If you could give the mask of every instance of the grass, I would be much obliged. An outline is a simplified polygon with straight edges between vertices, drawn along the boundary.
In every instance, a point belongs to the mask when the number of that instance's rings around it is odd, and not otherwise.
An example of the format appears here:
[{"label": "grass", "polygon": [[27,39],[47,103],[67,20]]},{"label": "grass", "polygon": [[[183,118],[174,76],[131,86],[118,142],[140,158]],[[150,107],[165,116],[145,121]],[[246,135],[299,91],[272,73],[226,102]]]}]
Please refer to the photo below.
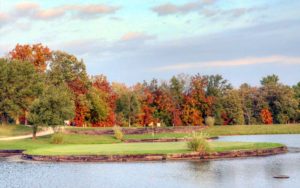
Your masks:
[{"label": "grass", "polygon": [[[50,147],[54,144],[50,144],[51,140],[51,136],[45,136],[43,137],[39,137],[39,138],[35,140],[29,139],[18,140],[4,141],[0,141],[0,149],[25,149],[23,150],[34,149],[44,147]],[[121,142],[117,140],[112,136],[104,135],[99,136],[85,135],[73,134],[71,135],[64,135],[64,138],[63,145],[67,145],[88,144],[108,144]]]},{"label": "grass", "polygon": [[268,134],[300,134],[300,124],[290,124],[288,125],[245,125],[225,126],[216,126],[207,128],[202,131],[212,136],[231,135],[247,135]]},{"label": "grass", "polygon": [[190,137],[191,134],[185,133],[160,133],[158,134],[141,134],[125,135],[124,139],[125,138],[126,140],[131,139],[150,139],[167,138],[179,138]]},{"label": "grass", "polygon": [[[187,147],[186,142],[170,142],[168,143],[132,143],[128,144],[124,143],[116,144],[107,144],[71,145],[59,145],[35,149],[31,149],[26,151],[27,154],[38,155],[101,155],[101,154],[105,155],[122,154],[120,155],[131,154],[161,154],[182,153],[186,153],[191,152]],[[281,144],[273,143],[258,143],[236,142],[212,142],[208,144],[210,145],[211,152],[216,152],[238,150],[246,150],[255,149],[272,148],[282,146]]]},{"label": "grass", "polygon": [[[115,154],[159,154],[182,153],[190,152],[186,142],[148,143],[121,143],[111,135],[103,135],[99,136],[95,135],[69,134],[64,136],[64,143],[59,145],[50,144],[51,136],[40,137],[36,140],[26,139],[22,140],[0,141],[0,149],[22,149],[27,151],[25,152],[29,154],[52,155],[81,155],[108,154],[106,155]],[[237,126],[219,126],[209,127],[203,130],[204,133],[208,133],[210,136],[229,135],[265,134],[295,134],[300,133],[300,124],[296,125],[255,125],[247,126],[243,125]],[[209,142],[211,152],[218,152],[236,150],[242,150],[257,149],[270,148],[282,146],[281,144],[273,143],[261,143],[239,142]],[[125,139],[136,139],[159,138],[181,138],[189,136],[191,134],[179,133],[162,133],[160,134],[125,135]],[[0,136],[11,136],[27,134],[31,133],[31,129],[24,126],[2,126],[0,129]],[[80,130],[86,130],[86,128],[80,128]]]},{"label": "grass", "polygon": [[[223,126],[218,126],[208,127],[202,130],[203,133],[207,133],[210,137],[220,136],[231,135],[247,135],[268,134],[300,134],[300,124],[291,124],[289,125],[245,125]],[[184,133],[161,133],[159,134],[153,134],[125,135],[125,139],[150,139],[155,138],[153,139],[162,138],[179,138],[190,137],[191,135],[192,134]]]},{"label": "grass", "polygon": [[[269,134],[300,134],[300,124],[291,124],[285,125],[281,124],[283,125],[236,125],[220,126],[206,127],[202,132],[209,134],[210,137],[226,135],[246,135]],[[124,138],[125,140],[132,139],[148,139],[169,138],[180,138],[189,137],[192,135],[188,133],[163,133],[153,134],[149,133],[151,134],[143,134],[125,135]],[[112,128],[91,128],[93,127],[86,128],[82,128],[71,127],[66,129],[81,131],[87,130],[91,130],[110,129]],[[135,129],[133,128],[122,128],[125,129]]]},{"label": "grass", "polygon": [[[153,143],[121,143],[112,136],[106,135],[99,136],[87,135],[72,134],[68,135],[64,135],[64,140],[63,144],[58,145],[50,144],[51,136],[47,136],[41,137],[36,140],[26,139],[20,140],[4,141],[0,141],[0,150],[11,149],[22,149],[27,151],[25,152],[29,154],[50,155],[77,155],[112,154],[160,154],[181,153],[185,153],[190,152],[187,146],[187,142],[175,142]],[[215,151],[219,152],[224,151],[236,150],[245,149],[254,149],[271,148],[275,147],[282,146],[281,144],[271,143],[260,143],[238,142],[210,142],[210,151],[214,152]]]},{"label": "grass", "polygon": [[0,125],[0,137],[2,137],[17,136],[30,134],[32,133],[32,129],[29,127],[22,125]]}]

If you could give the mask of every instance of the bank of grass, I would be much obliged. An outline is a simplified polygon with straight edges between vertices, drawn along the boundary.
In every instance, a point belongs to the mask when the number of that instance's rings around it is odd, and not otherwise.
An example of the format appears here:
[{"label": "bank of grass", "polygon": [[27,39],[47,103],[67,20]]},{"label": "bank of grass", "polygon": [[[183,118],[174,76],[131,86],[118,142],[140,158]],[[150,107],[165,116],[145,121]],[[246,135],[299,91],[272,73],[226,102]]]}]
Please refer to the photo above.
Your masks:
[{"label": "bank of grass", "polygon": [[229,126],[231,125],[225,126],[219,126],[209,127],[203,130],[203,131],[211,136],[215,136],[236,135],[248,135],[269,134],[300,134],[300,124],[282,124],[278,125],[241,125]]},{"label": "bank of grass", "polygon": [[[232,135],[248,135],[269,134],[300,134],[300,124],[291,124],[285,125],[281,124],[283,125],[236,125],[220,126],[206,127],[206,128],[202,130],[202,132],[207,134],[211,137],[221,136]],[[189,137],[192,135],[188,133],[160,133],[158,134],[143,134],[129,135],[125,135],[125,139],[148,139],[169,138],[182,138]]]},{"label": "bank of grass", "polygon": [[[51,143],[51,136],[46,136],[42,137],[38,137],[36,140],[28,139],[17,140],[5,141],[0,141],[0,150],[3,149],[24,149],[22,150],[34,149],[44,147],[50,147],[54,145],[52,144]],[[98,136],[88,135],[73,134],[71,135],[63,135],[63,145],[68,145],[89,144],[107,144],[118,143],[121,141],[116,140],[113,136],[105,135]]]},{"label": "bank of grass", "polygon": [[169,138],[180,138],[189,137],[192,135],[189,133],[161,133],[157,134],[138,134],[126,135],[124,136],[125,140],[134,139],[152,139]]},{"label": "bank of grass", "polygon": [[[26,154],[37,155],[112,155],[117,154],[121,155],[140,154],[162,154],[183,153],[187,153],[191,152],[187,147],[187,142],[170,142],[168,143],[134,143],[104,144],[72,145],[54,145],[47,147],[43,147],[35,149],[30,149],[25,152]],[[237,150],[253,150],[258,149],[273,148],[282,146],[281,144],[273,143],[258,143],[236,142],[209,142],[210,152],[219,152]]]},{"label": "bank of grass", "polygon": [[[19,149],[26,150],[26,154],[47,155],[88,155],[105,154],[109,155],[114,154],[161,154],[182,153],[186,153],[191,152],[187,147],[187,143],[185,142],[142,143],[121,143],[112,136],[108,135],[94,136],[96,135],[86,135],[72,134],[70,135],[64,135],[64,140],[63,144],[55,145],[57,144],[51,144],[51,136],[40,137],[36,140],[29,139],[5,141],[0,141],[0,150],[8,150]],[[209,144],[211,152],[216,152],[236,150],[247,150],[268,148],[272,148],[282,146],[281,144],[271,143],[260,143],[238,142],[210,142]]]},{"label": "bank of grass", "polygon": [[32,133],[32,129],[29,127],[22,125],[1,125],[0,123],[0,137],[4,137],[17,136],[30,134]]},{"label": "bank of grass", "polygon": [[[300,124],[280,124],[278,125],[236,125],[218,126],[206,127],[201,131],[208,134],[212,137],[218,136],[233,135],[246,135],[269,134],[300,134]],[[131,139],[148,139],[171,138],[182,138],[189,137],[192,135],[189,133],[173,133],[169,132],[171,133],[159,133],[151,134],[153,133],[146,134],[142,134],[124,135],[124,139],[126,140]],[[93,130],[101,130],[105,129],[108,130],[113,128],[95,128],[91,127],[85,128],[67,127],[66,129],[79,131],[78,132],[80,133],[80,131]],[[124,128],[124,127],[121,129],[137,129],[137,127],[129,128]],[[168,128],[172,129],[171,127]]]}]

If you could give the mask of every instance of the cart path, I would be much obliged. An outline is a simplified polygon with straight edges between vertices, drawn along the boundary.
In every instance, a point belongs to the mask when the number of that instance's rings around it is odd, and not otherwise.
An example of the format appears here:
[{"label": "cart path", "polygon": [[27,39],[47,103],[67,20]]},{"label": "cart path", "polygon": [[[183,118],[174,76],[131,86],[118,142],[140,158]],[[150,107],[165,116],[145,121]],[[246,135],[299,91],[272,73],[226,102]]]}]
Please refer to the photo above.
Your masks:
[{"label": "cart path", "polygon": [[[32,134],[28,134],[26,135],[16,136],[8,137],[0,138],[0,141],[3,141],[16,140],[30,138],[32,138]],[[42,131],[38,132],[36,136],[38,137],[43,136],[49,135],[54,133],[55,132],[51,129],[53,128],[49,128],[49,129]]]}]

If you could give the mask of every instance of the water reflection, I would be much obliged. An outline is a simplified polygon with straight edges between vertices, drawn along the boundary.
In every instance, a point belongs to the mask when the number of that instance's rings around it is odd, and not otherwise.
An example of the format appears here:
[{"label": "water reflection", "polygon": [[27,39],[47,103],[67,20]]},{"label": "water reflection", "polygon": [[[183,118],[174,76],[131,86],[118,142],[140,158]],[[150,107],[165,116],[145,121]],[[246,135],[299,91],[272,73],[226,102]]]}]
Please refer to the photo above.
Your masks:
[{"label": "water reflection", "polygon": [[[167,187],[178,188],[185,187],[189,188],[200,187],[278,187],[298,187],[300,184],[300,153],[290,153],[286,154],[260,158],[232,159],[209,161],[150,162],[126,163],[50,163],[22,162],[18,159],[0,160],[0,187],[61,187],[67,188],[82,187],[107,187],[111,188],[118,187]],[[223,137],[219,140],[235,141],[235,140],[284,142],[289,146],[300,147],[300,135],[285,135],[284,140],[282,135],[270,136],[249,136]],[[273,176],[283,174],[290,176],[290,179],[274,179]]]}]

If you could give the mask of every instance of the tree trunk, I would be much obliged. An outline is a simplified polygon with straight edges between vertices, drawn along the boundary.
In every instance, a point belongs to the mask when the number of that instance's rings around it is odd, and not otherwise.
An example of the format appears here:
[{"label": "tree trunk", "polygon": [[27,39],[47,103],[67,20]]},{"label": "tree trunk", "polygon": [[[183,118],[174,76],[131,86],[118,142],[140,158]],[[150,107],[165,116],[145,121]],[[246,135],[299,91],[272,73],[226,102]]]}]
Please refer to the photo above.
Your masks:
[{"label": "tree trunk", "polygon": [[7,118],[4,113],[3,115],[2,113],[1,117],[1,121],[2,125],[7,125],[8,123]]},{"label": "tree trunk", "polygon": [[131,127],[130,115],[128,119],[129,127]]},{"label": "tree trunk", "polygon": [[27,119],[28,113],[25,109],[25,120],[24,124],[27,125],[28,125],[28,120]]},{"label": "tree trunk", "polygon": [[18,115],[15,119],[15,123],[16,125],[20,125],[19,117]]},{"label": "tree trunk", "polygon": [[35,140],[36,139],[36,135],[38,127],[37,125],[33,125],[32,129],[33,131],[33,135],[32,139]]}]

